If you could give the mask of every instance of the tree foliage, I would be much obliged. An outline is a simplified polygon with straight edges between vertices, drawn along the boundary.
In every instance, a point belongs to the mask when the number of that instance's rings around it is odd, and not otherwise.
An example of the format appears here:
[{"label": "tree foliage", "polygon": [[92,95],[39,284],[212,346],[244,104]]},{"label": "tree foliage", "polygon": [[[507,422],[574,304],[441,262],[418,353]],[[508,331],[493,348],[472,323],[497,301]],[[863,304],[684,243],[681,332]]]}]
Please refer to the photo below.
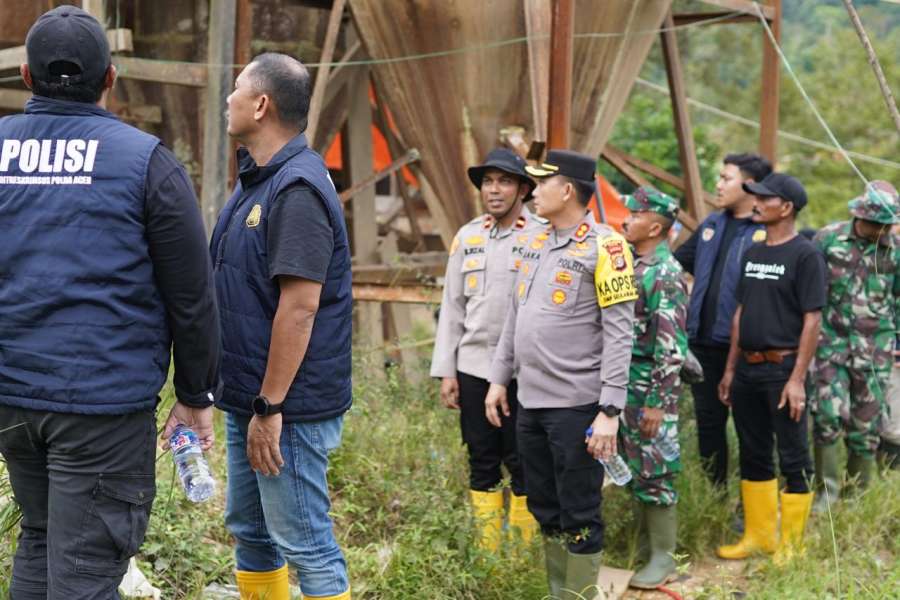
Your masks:
[{"label": "tree foliage", "polygon": [[[840,0],[792,0],[784,2],[782,47],[799,80],[845,149],[896,163],[900,161],[900,134],[896,131],[862,47]],[[678,33],[679,50],[684,64],[687,93],[691,98],[752,121],[758,121],[763,30],[758,24],[742,23],[681,29]],[[838,151],[818,148],[779,137],[777,169],[796,175],[806,187],[811,201],[800,221],[817,228],[831,221],[847,218],[846,202],[862,192],[863,182]],[[678,157],[668,97],[637,83],[622,118],[618,122],[610,142],[628,152],[677,173]],[[691,116],[704,184],[711,191],[711,177],[725,153],[755,150],[758,145],[759,129],[692,107]],[[874,0],[854,1],[895,95],[900,94],[900,5]],[[779,129],[830,145],[830,140],[786,70],[782,67]],[[900,187],[900,169],[853,159],[867,179],[885,179]],[[666,81],[660,50],[657,43],[640,75],[643,79],[664,85]],[[675,8],[685,11],[706,9],[707,4],[680,2]]]}]

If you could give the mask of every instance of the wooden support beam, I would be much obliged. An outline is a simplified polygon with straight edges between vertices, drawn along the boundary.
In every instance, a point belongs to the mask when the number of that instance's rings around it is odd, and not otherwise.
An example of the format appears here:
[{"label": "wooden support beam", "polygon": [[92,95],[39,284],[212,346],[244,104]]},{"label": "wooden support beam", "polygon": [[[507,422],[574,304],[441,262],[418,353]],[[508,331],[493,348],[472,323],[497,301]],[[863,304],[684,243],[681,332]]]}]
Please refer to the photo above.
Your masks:
[{"label": "wooden support beam", "polygon": [[[25,46],[23,45],[0,50],[0,70],[13,69],[18,69],[21,64],[27,63],[27,56]],[[111,29],[106,31],[111,52],[115,52],[133,51],[132,34],[131,29]]]},{"label": "wooden support beam", "polygon": [[[427,281],[433,281],[445,274],[447,258],[447,252],[430,252],[417,255],[426,262],[414,262],[410,259],[416,255],[400,255],[386,264],[376,264],[354,265],[352,270],[353,282],[376,285],[421,285]],[[386,255],[383,260],[389,260]]]},{"label": "wooden support beam", "polygon": [[569,147],[571,125],[572,79],[574,52],[574,37],[575,0],[553,0],[550,46],[549,108],[548,123],[548,148],[563,149]]},{"label": "wooden support beam", "polygon": [[[776,49],[772,44],[764,29],[761,33],[763,40],[762,74],[760,107],[760,133],[759,152],[775,165],[777,157],[777,142],[779,118],[780,90],[780,60]],[[781,5],[781,0],[770,0],[768,8],[773,11],[770,27],[776,40],[780,43],[782,14]]]},{"label": "wooden support beam", "polygon": [[551,30],[552,12],[551,0],[526,0],[524,5],[527,40],[529,74],[533,124],[533,136],[535,140],[547,141],[548,103],[549,99],[550,45],[549,35]]},{"label": "wooden support beam", "polygon": [[[115,56],[112,62],[116,65],[119,77],[167,84],[182,85],[194,87],[206,87],[208,78],[207,66],[199,63],[177,62],[120,56]],[[231,58],[217,64],[230,64]],[[221,71],[228,71],[228,69],[215,69]],[[215,14],[211,10],[211,15]]]},{"label": "wooden support beam", "polygon": [[758,17],[754,14],[747,14],[747,13],[731,16],[735,11],[716,11],[712,12],[674,13],[673,18],[676,26],[682,26],[696,24],[704,24],[705,21],[715,20],[707,25],[714,25],[744,23],[758,23]]},{"label": "wooden support beam", "polygon": [[227,187],[230,150],[230,145],[224,113],[226,108],[226,98],[232,87],[232,70],[229,66],[234,55],[236,12],[236,0],[211,0],[209,16],[207,61],[210,65],[204,105],[204,124],[202,172],[201,205],[208,236],[212,232],[220,211],[227,199]]},{"label": "wooden support beam", "polygon": [[332,61],[345,6],[347,0],[334,0],[327,27],[322,53],[319,62],[324,64],[317,69],[309,110],[308,124],[306,132],[310,145],[315,144],[319,117],[322,110],[324,95],[329,81],[330,65]]},{"label": "wooden support beam", "polygon": [[[348,89],[349,107],[347,122],[342,136],[343,164],[347,182],[353,187],[370,179],[373,175],[372,108],[369,98],[370,81],[368,68],[361,68],[355,72]],[[351,245],[357,265],[379,263],[375,195],[375,189],[370,184],[355,194],[352,204],[352,232]],[[359,338],[372,346],[383,346],[384,340],[382,308],[377,304],[365,304],[357,307]],[[375,360],[373,364],[382,364],[382,360]],[[336,7],[340,0],[336,0]]]},{"label": "wooden support beam", "polygon": [[[371,303],[394,302],[440,305],[442,296],[442,289],[438,287],[414,286],[385,286],[353,283],[353,299],[358,302]],[[368,342],[376,345],[371,338],[363,338]]]},{"label": "wooden support beam", "polygon": [[[403,347],[403,341],[409,341],[413,328],[413,324],[409,306],[394,302],[387,305],[387,309],[395,330],[397,342],[402,346],[399,351],[404,375],[408,380],[414,383],[420,383],[425,374],[423,370],[418,368],[419,356],[415,349]],[[396,233],[390,232],[383,240],[381,248],[382,259],[390,263],[400,258]]]},{"label": "wooden support beam", "polygon": [[691,125],[682,68],[674,26],[673,16],[670,9],[663,23],[664,30],[661,34],[663,54],[671,97],[676,135],[678,140],[680,161],[685,183],[685,195],[689,213],[698,221],[702,220],[707,212],[702,201],[703,190]]},{"label": "wooden support beam", "polygon": [[340,193],[339,199],[344,204],[360,192],[374,185],[379,181],[402,169],[405,166],[415,161],[419,160],[420,156],[417,150],[413,148],[408,151],[405,155],[395,160],[389,165],[380,171],[372,174],[368,177]]},{"label": "wooden support beam", "polygon": [[[685,190],[685,182],[682,178],[667,171],[649,162],[624,152],[622,150],[608,144],[603,151],[603,155],[609,155],[620,160],[654,178],[670,185],[682,192]],[[703,199],[706,204],[715,209],[720,208],[711,194],[703,192]]]},{"label": "wooden support beam", "polygon": [[21,111],[24,107],[25,103],[30,99],[32,95],[30,91],[0,88],[0,109]]},{"label": "wooden support beam", "polygon": [[[734,12],[740,12],[757,16],[757,11],[754,5],[756,2],[752,0],[702,0],[707,4],[714,5],[728,10]],[[765,6],[761,6],[763,17],[770,21],[776,19],[776,10],[771,6]]]},{"label": "wooden support beam", "polygon": [[[647,186],[654,187],[651,182],[642,175],[618,154],[614,152],[609,152],[608,149],[604,149],[600,156],[636,186]],[[682,223],[685,227],[692,231],[696,230],[698,226],[698,220],[693,216],[684,210],[680,210],[678,214],[677,220]]]}]

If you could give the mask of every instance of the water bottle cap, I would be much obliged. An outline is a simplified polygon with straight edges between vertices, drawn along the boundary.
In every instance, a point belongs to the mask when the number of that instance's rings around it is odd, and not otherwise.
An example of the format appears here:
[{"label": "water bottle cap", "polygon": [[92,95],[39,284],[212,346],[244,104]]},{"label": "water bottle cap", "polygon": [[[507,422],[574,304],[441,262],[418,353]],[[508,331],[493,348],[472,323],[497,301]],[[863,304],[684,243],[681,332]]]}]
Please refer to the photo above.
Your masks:
[{"label": "water bottle cap", "polygon": [[178,426],[175,430],[170,438],[169,442],[173,453],[176,453],[187,446],[194,445],[199,445],[199,441],[192,429],[182,426]]}]

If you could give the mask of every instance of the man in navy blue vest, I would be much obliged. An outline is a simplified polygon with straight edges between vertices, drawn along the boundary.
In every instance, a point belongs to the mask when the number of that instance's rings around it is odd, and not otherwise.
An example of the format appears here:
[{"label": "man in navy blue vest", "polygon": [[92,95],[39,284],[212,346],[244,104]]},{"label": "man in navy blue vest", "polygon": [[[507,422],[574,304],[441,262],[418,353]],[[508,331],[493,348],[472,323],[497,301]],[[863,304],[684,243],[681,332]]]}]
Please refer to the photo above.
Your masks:
[{"label": "man in navy blue vest", "polygon": [[179,423],[192,425],[206,448],[212,444],[212,405],[217,392],[220,345],[217,311],[201,215],[186,171],[158,139],[122,123],[104,108],[116,75],[103,27],[83,10],[65,5],[42,15],[28,32],[22,78],[33,93],[22,114],[0,119],[0,315],[0,445],[15,496],[23,513],[10,586],[12,599],[119,598],[116,591],[129,562],[143,541],[155,492],[156,427],[155,408],[168,374],[173,342],[176,402],[166,423],[164,437]]},{"label": "man in navy blue vest", "polygon": [[753,243],[765,240],[765,228],[751,220],[754,197],[743,190],[742,184],[760,181],[773,171],[770,162],[757,154],[730,154],[725,157],[716,188],[717,200],[724,210],[708,216],[689,239],[675,251],[675,257],[694,278],[687,323],[690,348],[702,366],[704,373],[704,382],[692,385],[699,444],[699,452],[709,478],[718,486],[724,487],[727,480],[727,456],[726,426],[730,409],[719,401],[717,387],[723,375],[730,342],[731,321],[737,305],[735,292],[740,273],[740,261],[744,251]]},{"label": "man in navy blue vest", "polygon": [[268,53],[256,57],[238,76],[228,102],[228,132],[244,146],[238,152],[239,180],[212,233],[211,249],[223,332],[223,376],[225,387],[220,405],[227,413],[228,485],[226,524],[236,540],[237,579],[242,598],[289,600],[288,569],[295,569],[305,598],[350,599],[345,560],[333,534],[326,476],[329,452],[340,444],[343,414],[351,405],[351,324],[352,296],[349,246],[341,205],[322,158],[309,147],[305,135],[310,94],[309,75],[303,64],[285,55]]}]

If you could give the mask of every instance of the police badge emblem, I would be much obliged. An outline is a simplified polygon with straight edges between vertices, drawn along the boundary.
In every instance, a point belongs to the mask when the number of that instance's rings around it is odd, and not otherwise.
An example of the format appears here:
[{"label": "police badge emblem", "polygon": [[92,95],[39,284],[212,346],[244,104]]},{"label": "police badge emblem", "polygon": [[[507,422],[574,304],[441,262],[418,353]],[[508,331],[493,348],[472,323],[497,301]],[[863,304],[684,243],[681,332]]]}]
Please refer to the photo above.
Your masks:
[{"label": "police badge emblem", "polygon": [[260,222],[261,218],[261,204],[255,204],[252,208],[246,219],[245,223],[248,228],[254,228],[258,226]]},{"label": "police badge emblem", "polygon": [[702,240],[706,242],[710,241],[714,237],[715,233],[715,229],[709,227],[703,228],[702,236]]}]

